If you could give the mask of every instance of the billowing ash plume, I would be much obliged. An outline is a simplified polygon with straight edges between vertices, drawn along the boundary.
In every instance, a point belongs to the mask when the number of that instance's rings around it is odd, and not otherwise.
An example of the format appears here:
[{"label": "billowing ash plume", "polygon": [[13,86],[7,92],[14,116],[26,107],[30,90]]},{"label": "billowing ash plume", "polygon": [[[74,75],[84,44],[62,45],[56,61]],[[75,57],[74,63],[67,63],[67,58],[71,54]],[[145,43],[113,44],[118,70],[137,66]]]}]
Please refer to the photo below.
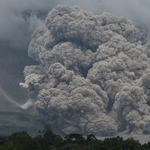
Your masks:
[{"label": "billowing ash plume", "polygon": [[73,7],[58,5],[49,13],[46,19],[46,27],[40,27],[33,33],[31,42],[29,46],[28,53],[30,57],[37,61],[39,65],[26,66],[24,70],[25,79],[25,83],[20,83],[20,86],[30,92],[34,92],[37,96],[37,101],[34,103],[37,110],[48,117],[50,121],[62,131],[65,133],[78,132],[84,134],[91,133],[97,135],[112,135],[119,131],[129,133],[136,133],[140,134],[145,133],[149,134],[150,132],[150,81],[150,66],[149,62],[150,50],[149,42],[146,49],[142,45],[146,43],[146,39],[148,32],[146,27],[142,25],[134,25],[133,23],[124,17],[117,17],[105,11],[100,17],[85,11],[76,6]]}]

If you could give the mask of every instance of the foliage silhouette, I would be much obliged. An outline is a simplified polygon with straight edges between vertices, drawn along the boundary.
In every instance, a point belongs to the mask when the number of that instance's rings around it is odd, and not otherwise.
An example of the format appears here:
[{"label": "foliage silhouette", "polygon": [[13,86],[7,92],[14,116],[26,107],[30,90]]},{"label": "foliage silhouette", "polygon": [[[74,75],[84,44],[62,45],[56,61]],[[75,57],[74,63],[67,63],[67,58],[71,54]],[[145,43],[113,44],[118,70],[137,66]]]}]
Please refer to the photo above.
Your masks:
[{"label": "foliage silhouette", "polygon": [[35,137],[31,137],[28,135],[26,131],[18,132],[12,134],[8,136],[0,136],[0,150],[149,150],[150,148],[150,142],[146,143],[142,145],[138,141],[133,138],[129,138],[125,140],[124,141],[122,137],[116,136],[118,137],[107,138],[103,140],[98,139],[92,134],[87,135],[85,139],[82,134],[73,133],[66,135],[63,139],[61,136],[54,133],[50,124],[46,125],[45,125],[43,130],[39,132],[37,136]]}]

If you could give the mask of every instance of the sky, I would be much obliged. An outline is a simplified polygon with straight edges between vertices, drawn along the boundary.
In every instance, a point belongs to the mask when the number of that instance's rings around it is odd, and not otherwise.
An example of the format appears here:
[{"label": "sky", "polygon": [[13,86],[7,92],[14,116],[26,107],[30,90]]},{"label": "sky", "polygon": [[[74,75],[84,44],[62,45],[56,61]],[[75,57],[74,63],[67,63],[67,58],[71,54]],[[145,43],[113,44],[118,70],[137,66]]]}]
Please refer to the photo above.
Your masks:
[{"label": "sky", "polygon": [[[149,17],[150,11],[150,1],[144,0],[91,0],[41,0],[1,0],[0,3],[0,42],[5,42],[13,48],[21,50],[25,50],[27,51],[31,38],[31,34],[34,32],[36,28],[40,26],[44,26],[45,24],[44,20],[41,19],[43,18],[38,18],[35,12],[38,10],[42,11],[46,14],[54,7],[59,4],[63,4],[63,5],[67,4],[71,6],[76,5],[80,6],[82,9],[93,12],[94,14],[98,14],[99,15],[103,13],[105,11],[109,12],[117,16],[125,16],[135,22],[140,22],[146,25],[150,30],[150,21]],[[32,14],[30,16],[26,16],[26,20],[24,17],[23,19],[23,13],[28,11]]]}]

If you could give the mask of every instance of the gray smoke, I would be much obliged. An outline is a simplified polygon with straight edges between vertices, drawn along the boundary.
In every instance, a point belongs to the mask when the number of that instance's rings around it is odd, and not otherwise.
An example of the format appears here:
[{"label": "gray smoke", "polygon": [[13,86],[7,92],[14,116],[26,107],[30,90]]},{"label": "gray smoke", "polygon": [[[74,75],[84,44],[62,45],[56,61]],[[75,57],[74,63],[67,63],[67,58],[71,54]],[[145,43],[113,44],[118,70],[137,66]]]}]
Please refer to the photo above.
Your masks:
[{"label": "gray smoke", "polygon": [[135,133],[139,134],[146,133],[150,133],[149,123],[150,125],[150,93],[149,89],[150,78],[149,49],[149,42],[146,50],[143,45],[147,42],[146,38],[148,34],[147,28],[143,25],[134,25],[131,21],[124,17],[118,17],[106,12],[99,16],[83,10],[77,6],[72,7],[68,6],[58,5],[49,13],[45,21],[46,23],[46,27],[40,27],[33,33],[31,42],[29,46],[28,53],[29,56],[39,63],[39,65],[26,66],[24,70],[25,82],[19,84],[22,88],[26,89],[29,93],[34,92],[37,97],[37,101],[35,102],[35,106],[39,112],[47,116],[50,122],[63,132],[68,134],[69,133],[76,132],[84,134],[91,133],[97,135],[113,135],[119,131],[127,133]]},{"label": "gray smoke", "polygon": [[26,103],[21,106],[22,109],[26,110],[30,108],[35,104],[33,102],[30,98]]}]

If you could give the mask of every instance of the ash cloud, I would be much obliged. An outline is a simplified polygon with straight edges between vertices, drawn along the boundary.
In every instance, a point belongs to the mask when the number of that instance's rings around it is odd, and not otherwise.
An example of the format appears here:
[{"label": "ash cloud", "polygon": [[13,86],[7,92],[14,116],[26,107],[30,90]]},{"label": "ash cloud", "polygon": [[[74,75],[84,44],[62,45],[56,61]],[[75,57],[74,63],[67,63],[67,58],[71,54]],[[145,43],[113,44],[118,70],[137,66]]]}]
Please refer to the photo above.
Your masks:
[{"label": "ash cloud", "polygon": [[[150,31],[150,21],[147,14],[149,14],[150,12],[149,6],[150,8],[150,2],[146,0],[131,0],[133,1],[127,0],[113,0],[113,4],[111,0],[100,0],[100,12],[106,11],[111,13],[119,17],[120,16],[124,16],[131,20],[135,23],[140,24],[145,24]],[[150,37],[149,38],[150,40]]]},{"label": "ash cloud", "polygon": [[124,17],[118,17],[106,12],[99,16],[83,10],[77,6],[72,7],[68,6],[58,5],[49,13],[45,21],[47,26],[38,28],[33,34],[28,51],[28,55],[36,61],[37,61],[39,65],[26,66],[24,70],[25,82],[20,84],[21,87],[35,94],[38,100],[34,104],[38,111],[48,117],[49,121],[53,123],[58,129],[67,134],[74,132],[78,132],[84,134],[91,133],[97,135],[113,135],[120,131],[126,133],[135,133],[140,134],[145,133],[149,134],[150,130],[149,126],[150,122],[150,105],[149,78],[150,74],[149,53],[149,42],[146,50],[143,45],[147,42],[146,38],[148,34],[148,29],[144,26],[134,25],[131,21]]}]

